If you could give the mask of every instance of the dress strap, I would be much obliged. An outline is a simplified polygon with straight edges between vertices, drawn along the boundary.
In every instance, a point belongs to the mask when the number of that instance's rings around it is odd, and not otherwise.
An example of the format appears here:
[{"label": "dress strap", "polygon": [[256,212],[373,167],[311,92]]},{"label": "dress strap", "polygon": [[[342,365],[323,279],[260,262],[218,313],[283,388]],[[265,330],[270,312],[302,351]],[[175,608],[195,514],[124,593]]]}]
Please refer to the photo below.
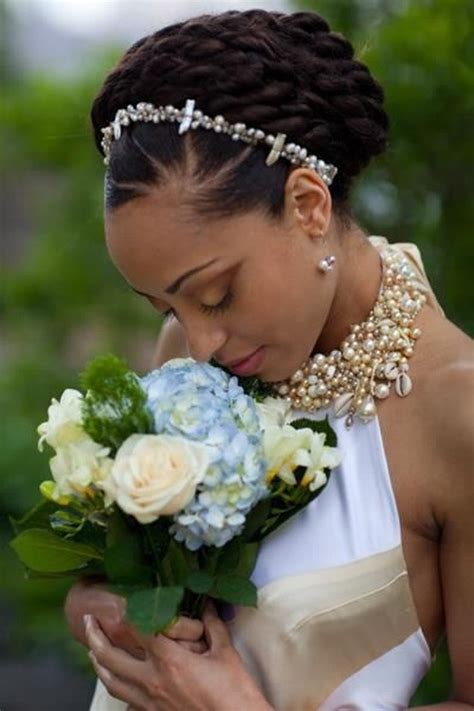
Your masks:
[{"label": "dress strap", "polygon": [[437,298],[432,288],[425,270],[419,249],[414,243],[390,243],[385,237],[372,235],[368,237],[372,245],[380,251],[388,246],[396,249],[404,254],[417,274],[426,294],[427,302],[432,308],[443,316],[446,315]]}]

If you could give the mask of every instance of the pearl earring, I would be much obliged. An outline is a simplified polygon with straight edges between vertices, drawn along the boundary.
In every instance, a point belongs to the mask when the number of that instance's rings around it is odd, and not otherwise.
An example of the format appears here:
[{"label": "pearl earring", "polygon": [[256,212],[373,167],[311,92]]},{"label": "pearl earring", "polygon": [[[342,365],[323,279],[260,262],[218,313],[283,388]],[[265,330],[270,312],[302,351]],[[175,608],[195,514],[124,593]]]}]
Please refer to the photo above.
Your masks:
[{"label": "pearl earring", "polygon": [[328,255],[319,262],[318,267],[321,272],[326,273],[333,270],[335,262],[336,262],[336,257],[333,255]]}]

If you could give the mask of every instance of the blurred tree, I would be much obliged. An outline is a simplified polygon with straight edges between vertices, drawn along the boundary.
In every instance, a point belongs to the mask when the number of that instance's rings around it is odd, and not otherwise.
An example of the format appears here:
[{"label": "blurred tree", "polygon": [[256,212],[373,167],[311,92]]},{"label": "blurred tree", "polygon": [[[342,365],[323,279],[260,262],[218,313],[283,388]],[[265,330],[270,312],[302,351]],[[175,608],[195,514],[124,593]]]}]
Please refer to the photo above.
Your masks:
[{"label": "blurred tree", "polygon": [[[66,387],[77,386],[77,373],[92,355],[112,350],[128,358],[132,367],[142,371],[149,366],[161,319],[127,287],[108,259],[103,240],[102,209],[103,164],[94,147],[88,122],[88,111],[101,77],[107,72],[123,49],[113,49],[85,64],[83,76],[68,82],[42,75],[26,76],[19,74],[13,61],[8,61],[0,79],[2,96],[0,151],[2,234],[2,285],[0,303],[3,336],[0,348],[0,406],[2,410],[2,447],[0,453],[0,563],[3,573],[0,585],[0,614],[5,608],[15,616],[9,628],[9,656],[27,655],[36,659],[52,648],[63,649],[85,665],[88,657],[70,637],[63,618],[62,602],[70,583],[62,581],[24,581],[21,567],[6,544],[12,534],[6,515],[19,515],[39,500],[38,483],[49,477],[47,458],[37,453],[36,426],[45,419],[49,401]],[[0,660],[4,654],[0,638]]]}]

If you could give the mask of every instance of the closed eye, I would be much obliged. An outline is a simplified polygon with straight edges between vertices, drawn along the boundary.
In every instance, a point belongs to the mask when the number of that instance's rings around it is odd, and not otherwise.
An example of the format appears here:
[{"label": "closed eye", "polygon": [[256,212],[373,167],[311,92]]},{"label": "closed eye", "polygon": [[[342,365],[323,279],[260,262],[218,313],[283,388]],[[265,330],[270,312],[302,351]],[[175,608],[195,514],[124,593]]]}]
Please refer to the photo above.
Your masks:
[{"label": "closed eye", "polygon": [[[232,302],[234,298],[234,293],[229,290],[218,304],[210,306],[211,305],[201,304],[199,309],[204,313],[214,315],[225,310],[229,307]],[[170,309],[163,313],[166,321],[167,321],[177,317],[173,309]]]}]

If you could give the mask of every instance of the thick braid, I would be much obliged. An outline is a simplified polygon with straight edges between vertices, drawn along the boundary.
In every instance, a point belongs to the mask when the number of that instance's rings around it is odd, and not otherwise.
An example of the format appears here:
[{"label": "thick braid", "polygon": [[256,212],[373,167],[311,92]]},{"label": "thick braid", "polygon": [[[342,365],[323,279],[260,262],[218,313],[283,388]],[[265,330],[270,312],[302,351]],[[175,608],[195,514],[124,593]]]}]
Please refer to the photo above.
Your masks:
[{"label": "thick braid", "polygon": [[91,114],[96,144],[100,151],[101,128],[110,122],[118,109],[140,101],[183,106],[187,97],[195,97],[197,106],[209,115],[223,114],[230,122],[240,121],[270,133],[286,132],[289,141],[294,141],[339,169],[331,189],[335,201],[344,202],[353,179],[373,157],[385,149],[388,120],[383,108],[383,91],[364,64],[354,59],[353,47],[343,36],[332,32],[324,19],[314,13],[304,12],[290,14],[252,10],[245,12],[231,11],[215,15],[203,15],[164,28],[136,42],[124,55],[117,66],[108,76],[94,102]]}]

